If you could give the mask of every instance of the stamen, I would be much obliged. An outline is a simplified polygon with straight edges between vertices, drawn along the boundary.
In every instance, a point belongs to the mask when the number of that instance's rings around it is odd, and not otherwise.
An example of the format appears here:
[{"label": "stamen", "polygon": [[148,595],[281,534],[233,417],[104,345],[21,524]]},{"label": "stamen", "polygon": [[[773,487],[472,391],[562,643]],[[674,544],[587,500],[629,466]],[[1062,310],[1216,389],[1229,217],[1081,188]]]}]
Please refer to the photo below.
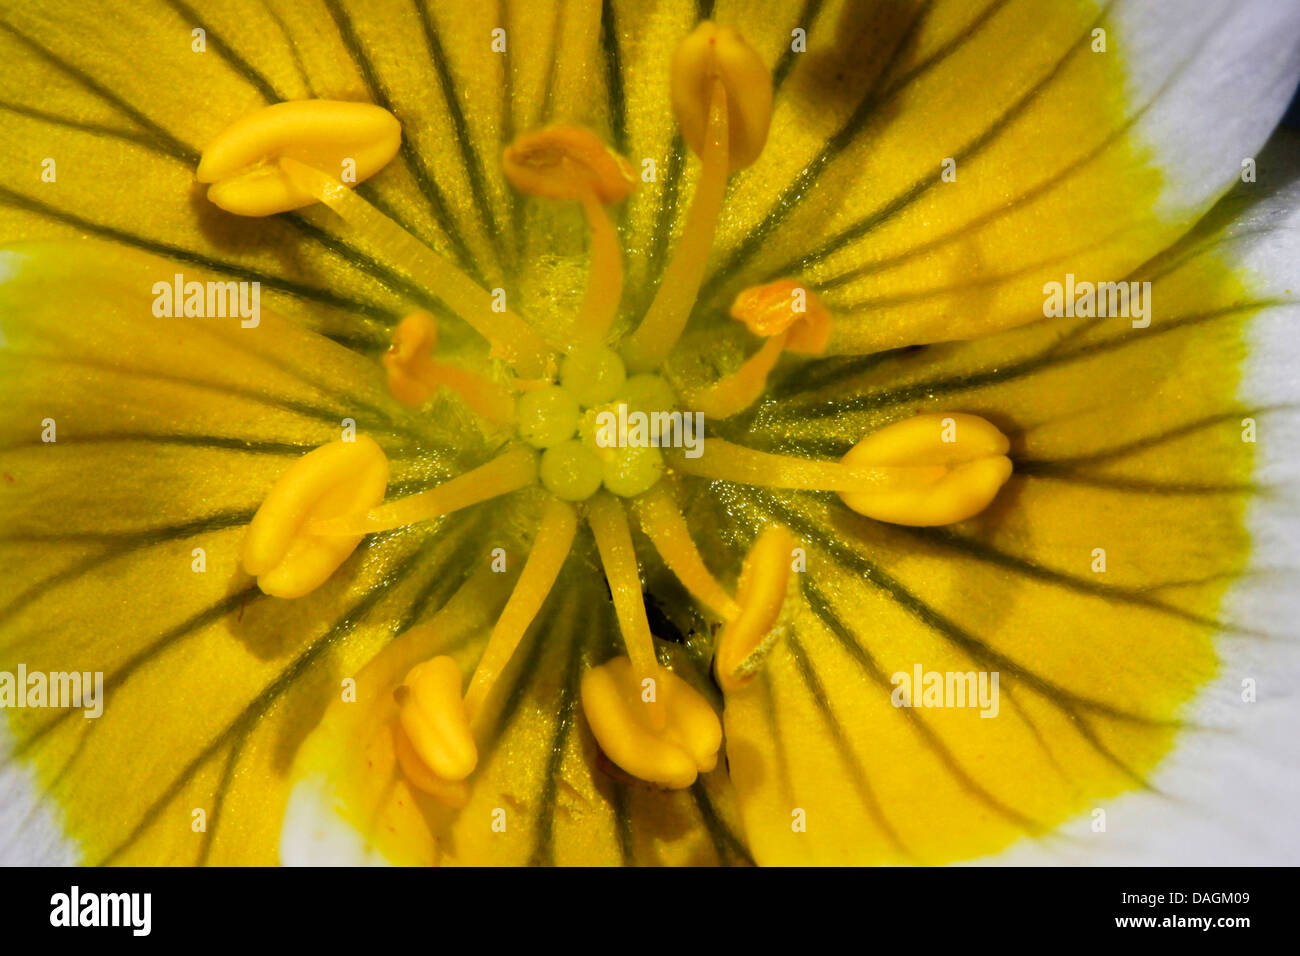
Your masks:
[{"label": "stamen", "polygon": [[550,374],[550,348],[537,332],[513,311],[494,312],[492,297],[450,262],[416,239],[378,210],[332,177],[289,157],[279,160],[279,166],[294,186],[328,206],[373,245],[377,251],[435,292],[449,307],[489,341],[493,355],[511,363],[521,375],[543,377]]},{"label": "stamen", "polygon": [[346,163],[355,175],[354,183],[364,181],[382,169],[395,155],[401,143],[401,124],[390,112],[374,105],[341,101],[313,100],[275,104],[243,117],[222,131],[204,151],[196,172],[197,181],[211,184],[207,194],[210,202],[237,215],[260,217],[300,208],[317,202],[317,197],[288,178],[276,162],[286,156],[332,176],[342,176]]},{"label": "stamen", "polygon": [[603,206],[625,199],[637,182],[627,161],[608,149],[594,134],[574,126],[558,126],[522,135],[504,152],[503,165],[507,179],[523,193],[581,202],[591,235],[591,255],[587,288],[581,308],[573,323],[574,344],[598,344],[604,339],[616,315],[622,292],[623,272],[622,253],[617,234]]},{"label": "stamen", "polygon": [[652,371],[662,364],[684,329],[702,281],[722,205],[728,172],[727,145],[727,98],[721,80],[714,79],[710,96],[708,138],[701,156],[701,174],[682,234],[662,278],[651,305],[637,328],[628,338],[623,351],[629,365],[635,371]]},{"label": "stamen", "polygon": [[656,697],[662,706],[663,720],[656,725],[646,705],[644,686],[629,658],[620,656],[583,674],[580,693],[585,717],[601,750],[627,773],[665,788],[683,789],[692,785],[700,774],[715,768],[723,734],[719,718],[705,698],[678,675],[656,664],[654,675]]},{"label": "stamen", "polygon": [[684,398],[688,404],[712,418],[725,418],[743,411],[761,396],[770,373],[784,350],[809,354],[821,354],[829,343],[831,320],[829,313],[816,295],[793,280],[779,280],[765,285],[744,290],[734,300],[730,311],[733,318],[744,323],[751,332],[767,339],[762,348],[743,363],[739,369],[709,386],[686,393]]},{"label": "stamen", "polygon": [[436,777],[446,781],[465,780],[477,766],[477,750],[462,697],[462,673],[456,661],[448,656],[438,656],[412,667],[397,691],[400,724],[408,741],[421,761]]},{"label": "stamen", "polygon": [[798,458],[759,451],[716,438],[709,438],[706,453],[696,458],[687,458],[681,449],[664,449],[672,467],[681,472],[715,480],[786,489],[852,492],[875,488],[888,489],[903,487],[912,483],[935,481],[946,471],[940,464],[887,465],[844,460],[840,462]]},{"label": "stamen", "polygon": [[[610,589],[624,642],[638,685],[647,679],[653,679],[658,672],[658,664],[650,629],[646,615],[638,565],[625,512],[618,500],[607,493],[599,493],[590,499],[587,510],[587,520],[593,532]],[[665,717],[657,697],[645,704],[652,727],[663,728]]]},{"label": "stamen", "polygon": [[816,355],[824,352],[829,342],[832,322],[830,313],[817,295],[800,282],[792,279],[781,279],[767,284],[746,289],[737,295],[730,308],[730,316],[744,324],[754,334],[765,338],[785,334],[785,348],[793,352]]},{"label": "stamen", "polygon": [[746,557],[738,585],[737,601],[742,610],[724,629],[717,642],[714,659],[714,674],[724,692],[735,690],[752,677],[775,636],[785,602],[796,541],[787,529],[773,525],[764,530]]},{"label": "stamen", "polygon": [[546,509],[524,567],[506,604],[492,631],[486,648],[471,679],[465,698],[465,707],[472,722],[478,715],[493,685],[507,666],[524,634],[544,603],[569,553],[577,529],[577,514],[571,506],[553,498],[548,498]]},{"label": "stamen", "polygon": [[1008,439],[995,426],[979,416],[956,413],[931,413],[919,415],[890,425],[864,438],[841,459],[845,465],[853,468],[915,466],[936,471],[931,477],[918,478],[901,486],[840,490],[843,501],[853,510],[877,520],[913,526],[932,526],[956,523],[984,511],[1012,473]]},{"label": "stamen", "polygon": [[245,572],[256,576],[263,593],[284,598],[298,598],[318,588],[349,556],[361,541],[362,532],[329,535],[318,532],[316,523],[363,511],[382,500],[389,477],[388,460],[379,445],[364,435],[351,442],[336,441],[320,447],[299,459],[277,480],[252,519],[243,548],[242,562]]},{"label": "stamen", "polygon": [[453,478],[430,490],[393,501],[365,512],[360,507],[346,512],[341,511],[313,523],[310,528],[312,534],[324,537],[361,535],[394,529],[437,518],[472,505],[521,489],[537,480],[537,466],[535,453],[517,446],[485,464]]},{"label": "stamen", "polygon": [[674,112],[687,144],[701,159],[701,174],[685,227],[648,312],[628,341],[625,354],[634,371],[650,371],[661,365],[683,331],[704,275],[729,172],[751,165],[761,153],[770,123],[772,107],[771,75],[758,56],[735,30],[706,21],[679,44],[672,61],[672,96]]},{"label": "stamen", "polygon": [[781,333],[766,340],[758,352],[748,358],[740,368],[705,387],[684,391],[682,398],[686,405],[705,414],[708,418],[723,419],[739,413],[757,401],[765,387],[768,376],[785,349],[786,333]]},{"label": "stamen", "polygon": [[634,506],[641,526],[668,567],[697,600],[726,620],[736,617],[741,609],[710,572],[692,538],[683,516],[671,492],[660,484],[636,499]]},{"label": "stamen", "polygon": [[510,390],[477,374],[450,364],[435,361],[430,357],[437,343],[437,326],[433,316],[423,311],[416,311],[405,317],[394,331],[390,348],[381,359],[388,373],[387,382],[390,393],[398,400],[413,407],[421,405],[430,399],[439,386],[445,386],[458,394],[475,414],[495,424],[508,424],[513,421],[515,400]]}]

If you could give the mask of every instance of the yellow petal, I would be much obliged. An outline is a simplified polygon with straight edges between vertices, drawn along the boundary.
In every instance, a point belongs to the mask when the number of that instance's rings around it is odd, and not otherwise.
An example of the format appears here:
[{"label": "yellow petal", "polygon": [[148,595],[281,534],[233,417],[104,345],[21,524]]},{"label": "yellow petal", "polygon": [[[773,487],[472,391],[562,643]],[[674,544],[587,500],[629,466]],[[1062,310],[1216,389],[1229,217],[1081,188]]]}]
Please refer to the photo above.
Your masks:
[{"label": "yellow petal", "polygon": [[[810,544],[804,608],[751,685],[728,695],[724,715],[729,760],[752,850],[758,862],[933,863],[985,855],[1081,818],[1080,831],[1121,793],[1159,785],[1161,761],[1174,746],[1195,747],[1196,730],[1186,724],[1192,703],[1219,669],[1220,642],[1243,637],[1219,617],[1226,584],[1242,569],[1250,544],[1242,519],[1250,496],[1254,444],[1243,440],[1242,418],[1263,412],[1241,407],[1235,398],[1246,321],[1276,304],[1252,277],[1236,273],[1220,250],[1224,215],[1142,273],[1167,311],[1144,330],[1123,319],[1061,321],[976,342],[844,364],[815,382],[796,375],[775,387],[785,400],[755,437],[776,449],[836,453],[887,420],[957,407],[993,420],[1010,438],[1015,471],[1001,497],[980,517],[948,529],[902,528],[868,521],[829,501],[738,493],[729,508],[747,525],[780,520]],[[918,665],[924,674],[1000,674],[997,716],[981,717],[981,707],[897,707],[894,691],[912,682]]]}]

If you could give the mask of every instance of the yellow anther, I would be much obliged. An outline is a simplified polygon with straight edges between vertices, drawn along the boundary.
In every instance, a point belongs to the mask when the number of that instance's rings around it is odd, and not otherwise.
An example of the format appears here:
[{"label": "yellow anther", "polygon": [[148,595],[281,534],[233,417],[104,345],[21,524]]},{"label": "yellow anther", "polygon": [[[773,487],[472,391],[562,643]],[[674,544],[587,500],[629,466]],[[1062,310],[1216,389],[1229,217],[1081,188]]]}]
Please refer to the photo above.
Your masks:
[{"label": "yellow anther", "polygon": [[197,181],[211,184],[207,197],[220,208],[239,215],[261,217],[300,208],[316,202],[318,197],[303,189],[284,174],[277,161],[287,157],[303,163],[349,185],[364,181],[384,167],[398,151],[401,141],[401,123],[388,110],[369,104],[322,100],[309,100],[271,105],[236,121],[220,133],[203,152],[196,174]]},{"label": "yellow anther", "polygon": [[395,757],[406,779],[412,786],[442,803],[453,808],[465,807],[469,798],[469,786],[466,780],[449,781],[439,777],[431,771],[419,756],[399,721],[393,724],[393,738]]},{"label": "yellow anther", "polygon": [[843,464],[855,467],[917,466],[912,479],[889,487],[841,492],[841,497],[851,509],[878,520],[904,525],[931,526],[948,524],[968,519],[986,508],[1012,473],[1012,463],[1006,455],[1009,445],[1006,436],[984,418],[967,414],[928,413],[897,422],[864,438],[843,457]]},{"label": "yellow anther", "polygon": [[515,400],[510,390],[477,374],[448,363],[434,361],[431,356],[437,341],[437,326],[433,316],[423,311],[417,311],[406,316],[395,329],[389,349],[382,359],[387,375],[388,389],[395,399],[414,408],[428,401],[441,385],[458,394],[475,414],[493,423],[502,424],[513,421]]},{"label": "yellow anther", "polygon": [[555,126],[521,135],[505,151],[503,157],[504,174],[514,187],[527,194],[557,199],[579,201],[592,194],[603,205],[623,200],[633,190],[636,181],[632,168],[625,159],[607,148],[595,134],[575,126]]},{"label": "yellow anther", "polygon": [[677,46],[671,65],[671,95],[674,112],[686,142],[697,155],[703,154],[707,136],[712,81],[719,78],[725,90],[729,132],[729,161],[732,171],[751,165],[761,153],[767,137],[772,111],[772,85],[770,73],[757,54],[735,29],[705,20]]},{"label": "yellow anther", "polygon": [[[716,713],[705,698],[671,670],[658,666],[652,676],[641,678],[627,657],[618,657],[585,673],[581,683],[581,698],[585,717],[599,746],[610,760],[632,776],[668,789],[683,789],[694,783],[699,773],[715,768],[723,731]],[[665,716],[661,724],[655,724],[650,715],[650,703],[657,700]]]},{"label": "yellow anther", "polygon": [[739,581],[736,601],[741,612],[727,624],[717,641],[714,658],[714,673],[723,691],[735,690],[750,678],[771,644],[784,606],[794,559],[795,538],[782,526],[769,526],[762,533],[746,557]]},{"label": "yellow anther", "polygon": [[767,338],[784,334],[784,349],[806,354],[821,354],[829,342],[831,327],[831,316],[816,294],[801,283],[790,279],[782,279],[742,291],[732,303],[730,314],[756,335]]},{"label": "yellow anther", "polygon": [[399,721],[407,739],[422,763],[437,777],[446,781],[464,780],[472,773],[477,763],[477,749],[471,732],[469,719],[462,695],[462,673],[456,661],[448,656],[438,656],[417,665],[409,671],[396,693],[399,707]]},{"label": "yellow anther", "polygon": [[257,577],[259,586],[266,594],[286,598],[300,597],[316,589],[344,562],[360,542],[363,534],[321,535],[312,526],[314,522],[362,514],[382,500],[389,477],[388,460],[379,445],[366,436],[358,436],[355,441],[335,441],[311,452],[293,464],[274,485],[253,518],[243,548],[243,570]]}]

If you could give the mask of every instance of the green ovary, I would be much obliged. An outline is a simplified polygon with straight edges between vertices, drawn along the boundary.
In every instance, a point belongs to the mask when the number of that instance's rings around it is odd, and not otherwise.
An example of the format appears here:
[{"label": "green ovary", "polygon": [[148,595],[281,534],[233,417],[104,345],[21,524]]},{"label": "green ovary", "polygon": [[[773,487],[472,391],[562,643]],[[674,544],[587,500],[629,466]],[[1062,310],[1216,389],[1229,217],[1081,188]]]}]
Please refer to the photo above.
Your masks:
[{"label": "green ovary", "polygon": [[[542,486],[567,501],[584,501],[602,487],[621,497],[634,497],[652,488],[664,474],[664,460],[659,448],[643,442],[633,430],[622,436],[617,427],[601,428],[601,421],[617,423],[620,406],[626,406],[625,415],[670,412],[678,403],[672,388],[659,375],[643,374],[627,377],[623,362],[612,349],[596,347],[572,351],[563,362],[559,384],[546,386],[522,394],[517,405],[518,434],[522,440],[543,451],[539,469]],[[612,418],[600,418],[607,412]]]}]

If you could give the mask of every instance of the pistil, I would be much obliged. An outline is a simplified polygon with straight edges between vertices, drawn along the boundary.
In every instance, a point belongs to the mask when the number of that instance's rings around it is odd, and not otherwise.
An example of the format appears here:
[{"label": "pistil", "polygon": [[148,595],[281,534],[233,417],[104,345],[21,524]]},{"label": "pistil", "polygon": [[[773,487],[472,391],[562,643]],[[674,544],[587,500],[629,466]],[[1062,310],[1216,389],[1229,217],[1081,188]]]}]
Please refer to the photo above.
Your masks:
[{"label": "pistil", "polygon": [[509,181],[523,193],[580,202],[590,231],[591,251],[588,281],[581,308],[573,321],[570,348],[602,344],[617,313],[622,292],[623,276],[622,252],[616,231],[603,206],[625,199],[636,182],[627,160],[609,150],[594,134],[576,126],[557,126],[525,134],[509,146],[503,156],[503,169]]}]

